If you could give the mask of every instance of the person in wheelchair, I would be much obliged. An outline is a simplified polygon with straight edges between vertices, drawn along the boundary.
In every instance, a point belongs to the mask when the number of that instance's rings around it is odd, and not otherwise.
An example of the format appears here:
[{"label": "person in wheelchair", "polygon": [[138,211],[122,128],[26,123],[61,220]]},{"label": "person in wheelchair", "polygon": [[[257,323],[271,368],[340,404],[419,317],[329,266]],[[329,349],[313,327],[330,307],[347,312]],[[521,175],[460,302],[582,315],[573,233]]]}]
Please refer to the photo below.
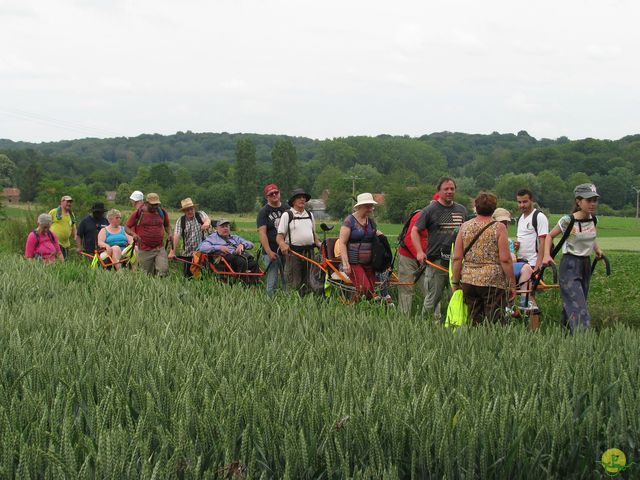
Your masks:
[{"label": "person in wheelchair", "polygon": [[[530,280],[533,275],[533,268],[529,263],[527,259],[517,258],[515,244],[512,239],[508,239],[509,245],[509,249],[513,264],[514,274],[516,279],[517,291],[521,291],[520,296],[519,307],[530,310],[531,314],[535,316],[532,320],[532,329],[536,328],[539,321],[539,311],[534,297],[529,291],[531,283]],[[503,208],[496,208],[493,214],[493,220],[503,223],[507,228],[512,221],[511,213]]]},{"label": "person in wheelchair", "polygon": [[110,260],[116,271],[121,269],[123,253],[128,245],[132,243],[133,238],[125,232],[125,227],[121,225],[121,221],[122,215],[120,211],[116,209],[112,209],[107,212],[108,225],[100,230],[97,237],[98,247],[103,250],[100,254],[101,260]]},{"label": "person in wheelchair", "polygon": [[203,240],[198,247],[198,251],[204,253],[217,255],[223,257],[235,273],[253,272],[257,271],[257,263],[254,257],[246,251],[253,248],[253,243],[237,235],[231,234],[230,221],[226,219],[222,218],[217,220],[215,228],[216,232],[210,235]]}]

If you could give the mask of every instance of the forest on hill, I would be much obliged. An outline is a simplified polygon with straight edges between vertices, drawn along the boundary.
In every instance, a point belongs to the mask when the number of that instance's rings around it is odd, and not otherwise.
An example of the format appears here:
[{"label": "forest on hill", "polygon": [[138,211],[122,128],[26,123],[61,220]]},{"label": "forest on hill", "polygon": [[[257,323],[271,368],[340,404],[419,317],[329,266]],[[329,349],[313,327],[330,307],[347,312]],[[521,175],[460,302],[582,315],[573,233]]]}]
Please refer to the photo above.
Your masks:
[{"label": "forest on hill", "polygon": [[615,141],[592,139],[573,140],[563,137],[554,140],[533,138],[524,131],[514,134],[493,133],[489,135],[441,132],[418,137],[381,135],[376,137],[357,136],[322,140],[278,135],[215,133],[195,133],[188,131],[172,135],[146,134],[131,138],[85,139],[34,144],[0,139],[0,184],[20,187],[22,200],[55,205],[61,192],[70,193],[83,203],[103,198],[105,191],[116,190],[118,203],[124,203],[132,190],[157,191],[166,205],[178,206],[181,198],[191,197],[206,209],[231,212],[254,211],[261,203],[261,187],[274,180],[285,193],[300,185],[316,197],[324,190],[329,191],[328,212],[339,217],[350,209],[352,190],[385,193],[386,203],[377,214],[392,222],[401,222],[408,211],[424,205],[433,193],[438,177],[446,173],[457,180],[460,201],[466,202],[480,190],[491,190],[497,193],[503,205],[509,207],[518,189],[527,187],[535,192],[539,205],[553,213],[570,209],[573,186],[589,181],[595,183],[601,194],[600,214],[635,216],[636,193],[632,187],[640,187],[640,135],[628,136]]}]

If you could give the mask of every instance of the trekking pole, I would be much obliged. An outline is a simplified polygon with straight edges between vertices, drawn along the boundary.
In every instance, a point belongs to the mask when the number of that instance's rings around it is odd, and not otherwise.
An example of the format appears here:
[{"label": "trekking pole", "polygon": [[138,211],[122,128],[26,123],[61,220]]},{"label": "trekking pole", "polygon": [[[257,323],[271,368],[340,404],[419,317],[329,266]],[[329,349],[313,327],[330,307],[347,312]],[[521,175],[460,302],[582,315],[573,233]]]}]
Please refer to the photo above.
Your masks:
[{"label": "trekking pole", "polygon": [[591,273],[593,274],[594,271],[599,261],[603,261],[605,265],[605,271],[607,276],[611,276],[611,268],[610,263],[608,259],[604,254],[602,257],[598,257],[594,258],[594,259],[591,266]]}]

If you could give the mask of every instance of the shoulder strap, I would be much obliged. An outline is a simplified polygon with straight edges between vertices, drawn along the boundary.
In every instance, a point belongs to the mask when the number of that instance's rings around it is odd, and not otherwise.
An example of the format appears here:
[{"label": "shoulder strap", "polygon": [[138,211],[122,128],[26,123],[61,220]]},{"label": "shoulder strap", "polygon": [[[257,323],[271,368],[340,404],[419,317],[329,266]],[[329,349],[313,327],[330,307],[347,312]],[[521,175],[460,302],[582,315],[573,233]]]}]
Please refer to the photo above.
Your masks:
[{"label": "shoulder strap", "polygon": [[204,222],[199,212],[197,211],[195,211],[195,217],[197,221],[201,226]]},{"label": "shoulder strap", "polygon": [[532,224],[533,227],[536,234],[536,238],[538,235],[538,216],[540,212],[538,209],[535,209],[533,213]]},{"label": "shoulder strap", "polygon": [[491,221],[481,229],[476,235],[465,249],[463,254],[463,258],[464,258],[471,248],[485,231],[491,226],[496,223],[498,222],[495,221]]},{"label": "shoulder strap", "polygon": [[139,226],[142,217],[144,213],[144,206],[138,209],[136,213],[136,226]]},{"label": "shoulder strap", "polygon": [[185,235],[186,219],[186,215],[182,215],[180,218],[181,234],[183,240],[184,242]]},{"label": "shoulder strap", "polygon": [[290,209],[285,212],[282,214],[286,213],[288,214],[287,233],[289,241],[288,242],[290,246],[291,244],[291,224],[293,220],[294,216],[293,209]]},{"label": "shoulder strap", "polygon": [[566,241],[570,234],[576,221],[576,220],[573,214],[571,214],[569,223],[566,228],[561,239],[555,247],[551,253],[551,257],[554,258],[561,249],[563,245]]},{"label": "shoulder strap", "polygon": [[56,210],[56,218],[59,222],[62,218],[62,207],[60,206],[58,206]]},{"label": "shoulder strap", "polygon": [[34,234],[36,241],[34,248],[34,251],[37,250],[38,247],[40,242],[39,237],[37,230],[38,229],[34,229],[32,233]]}]

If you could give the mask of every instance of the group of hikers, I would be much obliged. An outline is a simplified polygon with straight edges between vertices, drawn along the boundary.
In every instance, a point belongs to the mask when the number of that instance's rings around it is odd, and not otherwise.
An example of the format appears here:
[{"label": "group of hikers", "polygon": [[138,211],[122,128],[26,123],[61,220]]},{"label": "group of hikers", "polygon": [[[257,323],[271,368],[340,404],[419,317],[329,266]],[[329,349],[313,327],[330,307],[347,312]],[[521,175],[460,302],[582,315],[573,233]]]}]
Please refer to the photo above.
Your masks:
[{"label": "group of hikers", "polygon": [[[511,301],[529,311],[535,329],[539,313],[532,284],[543,266],[553,264],[552,239],[561,235],[560,291],[563,302],[562,323],[572,331],[590,326],[587,299],[591,272],[589,258],[592,253],[601,258],[603,253],[596,240],[597,219],[594,214],[599,196],[594,184],[580,184],[574,190],[575,205],[571,214],[563,216],[552,230],[545,214],[534,206],[534,195],[528,188],[518,191],[516,197],[519,211],[516,240],[509,239],[507,228],[512,221],[510,211],[497,207],[497,198],[492,192],[480,192],[473,201],[473,216],[459,203],[455,202],[456,181],[449,177],[441,177],[429,205],[410,214],[398,239],[398,309],[408,315],[411,311],[416,285],[423,297],[422,312],[442,323],[446,290],[462,290],[471,323],[504,321],[506,308]],[[138,268],[150,274],[168,275],[170,259],[182,261],[184,277],[192,277],[198,258],[212,254],[222,257],[235,272],[259,271],[258,263],[251,253],[254,243],[231,233],[231,222],[224,217],[214,221],[189,198],[181,200],[181,213],[172,230],[168,212],[162,207],[158,194],[135,191],[129,196],[133,211],[122,225],[122,213],[116,209],[106,210],[102,202],[93,203],[89,214],[76,225],[72,197],[64,195],[59,206],[38,216],[37,228],[27,237],[25,256],[49,262],[65,260],[74,240],[77,251],[92,255],[96,252],[118,270],[135,251]],[[271,182],[262,189],[266,202],[259,212],[256,221],[262,255],[266,292],[270,297],[279,288],[306,293],[309,289],[310,259],[321,245],[313,213],[304,207],[311,197],[303,188],[294,189],[284,205],[277,185]],[[377,203],[371,193],[359,194],[352,212],[342,222],[334,254],[339,259],[341,272],[349,278],[359,297],[393,303],[387,293],[376,291],[379,277],[372,264],[378,240],[385,237],[371,216]]]}]

